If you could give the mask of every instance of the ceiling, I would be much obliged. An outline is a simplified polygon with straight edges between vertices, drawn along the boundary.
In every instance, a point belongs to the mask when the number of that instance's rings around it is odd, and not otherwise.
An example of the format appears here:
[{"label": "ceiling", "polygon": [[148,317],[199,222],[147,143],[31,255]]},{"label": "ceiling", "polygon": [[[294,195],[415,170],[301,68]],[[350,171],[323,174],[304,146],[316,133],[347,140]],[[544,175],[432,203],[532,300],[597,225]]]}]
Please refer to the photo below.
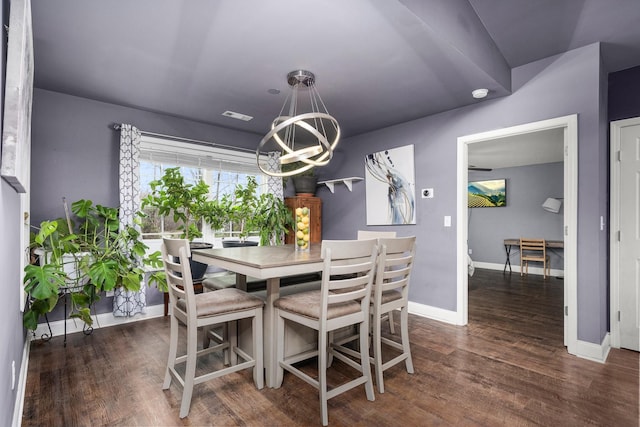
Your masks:
[{"label": "ceiling", "polygon": [[[288,90],[287,72],[301,68],[316,74],[316,85],[330,113],[340,122],[343,136],[351,136],[479,102],[470,95],[475,88],[489,88],[487,100],[511,94],[511,68],[596,42],[602,42],[603,61],[610,72],[640,65],[640,2],[636,0],[317,0],[313,2],[270,0],[247,2],[232,0],[121,0],[99,1],[73,0],[33,0],[35,87],[264,135],[282,106]],[[228,110],[254,117],[248,123],[221,115]]]}]

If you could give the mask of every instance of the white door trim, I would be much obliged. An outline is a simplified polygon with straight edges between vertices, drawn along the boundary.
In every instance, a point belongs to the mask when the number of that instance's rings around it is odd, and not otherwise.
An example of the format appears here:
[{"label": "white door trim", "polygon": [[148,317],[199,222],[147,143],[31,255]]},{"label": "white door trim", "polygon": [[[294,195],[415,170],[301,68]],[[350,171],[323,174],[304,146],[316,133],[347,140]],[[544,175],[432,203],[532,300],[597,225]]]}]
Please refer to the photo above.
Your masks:
[{"label": "white door trim", "polygon": [[522,125],[459,137],[457,147],[457,271],[457,294],[456,323],[460,325],[468,324],[468,277],[467,273],[468,233],[467,189],[468,181],[468,144],[556,128],[564,128],[565,157],[564,162],[564,257],[565,317],[564,338],[569,353],[576,354],[577,334],[577,191],[578,169],[578,115],[570,115]]},{"label": "white door trim", "polygon": [[621,120],[610,122],[610,224],[610,331],[611,346],[615,348],[620,348],[620,327],[617,314],[620,309],[619,292],[620,292],[619,263],[620,252],[619,251],[618,231],[620,228],[620,214],[619,210],[620,202],[620,164],[617,153],[620,151],[620,143],[621,131],[624,127],[640,125],[640,117]]}]

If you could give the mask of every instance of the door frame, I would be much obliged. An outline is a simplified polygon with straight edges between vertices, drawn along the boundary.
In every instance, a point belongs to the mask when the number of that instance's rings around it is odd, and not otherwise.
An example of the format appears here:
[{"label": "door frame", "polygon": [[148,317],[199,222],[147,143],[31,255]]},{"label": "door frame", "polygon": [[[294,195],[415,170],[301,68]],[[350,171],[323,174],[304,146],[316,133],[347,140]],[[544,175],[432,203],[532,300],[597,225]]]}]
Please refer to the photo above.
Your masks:
[{"label": "door frame", "polygon": [[489,140],[559,128],[564,129],[564,308],[564,343],[569,353],[576,354],[577,336],[577,192],[578,170],[578,117],[576,114],[485,132],[459,137],[457,141],[457,280],[457,292],[456,323],[465,326],[468,322],[468,221],[467,197],[468,175],[468,145]]},{"label": "door frame", "polygon": [[620,253],[618,235],[620,228],[620,162],[618,156],[620,149],[620,143],[621,131],[624,127],[640,125],[640,117],[614,121],[610,122],[610,229],[610,314],[610,338],[611,346],[615,348],[620,348],[620,326],[618,316],[620,305],[619,297],[620,291],[619,263]]}]

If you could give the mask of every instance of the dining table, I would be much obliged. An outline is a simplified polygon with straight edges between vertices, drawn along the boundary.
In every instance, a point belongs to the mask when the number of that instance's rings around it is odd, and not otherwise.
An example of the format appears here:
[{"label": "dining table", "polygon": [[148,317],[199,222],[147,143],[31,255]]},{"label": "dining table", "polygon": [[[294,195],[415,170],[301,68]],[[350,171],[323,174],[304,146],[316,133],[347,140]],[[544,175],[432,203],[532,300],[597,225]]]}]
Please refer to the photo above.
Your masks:
[{"label": "dining table", "polygon": [[265,382],[268,387],[275,387],[276,362],[276,323],[274,303],[280,296],[280,278],[288,276],[318,272],[322,271],[323,263],[321,256],[321,243],[311,243],[309,250],[297,250],[294,244],[266,246],[253,246],[222,248],[202,249],[192,250],[192,260],[227,270],[236,273],[236,287],[246,291],[246,276],[266,280],[266,296],[264,314],[264,328],[263,332],[264,352]]}]

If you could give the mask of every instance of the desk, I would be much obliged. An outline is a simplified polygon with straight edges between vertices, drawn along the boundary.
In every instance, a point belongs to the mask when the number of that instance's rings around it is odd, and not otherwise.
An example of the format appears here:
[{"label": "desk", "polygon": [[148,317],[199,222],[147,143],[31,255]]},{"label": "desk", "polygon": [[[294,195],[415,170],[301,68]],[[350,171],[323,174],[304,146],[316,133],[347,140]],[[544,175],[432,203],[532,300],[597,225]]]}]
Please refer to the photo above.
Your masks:
[{"label": "desk", "polygon": [[246,291],[246,277],[251,276],[260,279],[265,279],[267,284],[264,317],[264,350],[266,377],[266,383],[268,387],[274,387],[275,383],[276,362],[275,349],[275,312],[273,304],[280,296],[280,277],[322,271],[323,263],[321,256],[321,243],[312,244],[309,251],[296,251],[293,245],[239,247],[192,250],[192,260],[216,266],[237,273],[237,287]]},{"label": "desk", "polygon": [[[510,260],[510,254],[512,246],[516,246],[519,247],[520,243],[520,238],[509,238],[504,240],[504,244],[506,255],[506,259],[505,266],[503,272],[506,272],[507,265],[509,267],[510,272],[512,272]],[[546,248],[557,249],[564,249],[564,240],[545,240],[545,244]]]}]

